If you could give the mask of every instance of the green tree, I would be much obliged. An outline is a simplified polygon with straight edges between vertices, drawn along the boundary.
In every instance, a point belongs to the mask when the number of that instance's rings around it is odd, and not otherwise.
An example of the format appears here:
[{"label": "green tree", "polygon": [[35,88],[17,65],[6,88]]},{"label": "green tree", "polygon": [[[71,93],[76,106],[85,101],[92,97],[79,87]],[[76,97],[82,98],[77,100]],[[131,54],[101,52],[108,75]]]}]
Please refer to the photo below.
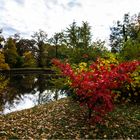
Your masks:
[{"label": "green tree", "polygon": [[90,47],[91,43],[91,35],[92,37],[91,32],[91,28],[88,23],[89,22],[82,22],[82,26],[79,28],[80,32],[80,34],[79,38],[80,36],[79,43],[80,41],[79,45],[80,45],[84,48],[86,49]]},{"label": "green tree", "polygon": [[66,50],[68,55],[67,54],[69,61],[70,59],[70,62],[74,63],[78,63],[82,61],[84,61],[84,62],[88,60],[87,56],[89,56],[91,52],[91,35],[92,37],[91,32],[91,28],[87,22],[82,22],[82,25],[81,26],[77,26],[76,22],[73,22],[67,29],[64,34],[65,38],[66,45],[68,48],[68,50]]},{"label": "green tree", "polygon": [[89,22],[82,22],[82,26],[77,26],[76,22],[74,22],[68,27],[70,28],[67,28],[65,36],[66,40],[67,46],[69,46],[73,48],[88,48],[90,46],[91,42],[91,28],[88,23]]},{"label": "green tree", "polygon": [[122,26],[120,22],[121,21],[117,21],[117,25],[110,28],[111,32],[110,37],[110,41],[111,51],[114,53],[119,52],[122,46],[122,37],[123,35]]},{"label": "green tree", "polygon": [[130,30],[126,30],[128,31],[125,33],[126,38],[125,36],[125,43],[124,41],[123,46],[120,52],[120,54],[125,61],[130,60],[140,60],[140,13],[139,15],[135,15],[132,21],[131,20],[131,25],[127,25],[126,27]]},{"label": "green tree", "polygon": [[139,25],[139,21],[140,17],[139,15],[135,15],[131,17],[130,16],[129,14],[125,14],[124,17],[123,21],[122,22],[118,20],[115,26],[114,26],[110,28],[111,32],[110,37],[110,41],[111,51],[115,53],[118,52],[120,52],[123,47],[124,43],[127,42],[127,41],[130,37],[133,41],[134,40],[136,39],[138,35],[138,30],[140,29],[136,30],[137,25]]},{"label": "green tree", "polygon": [[76,23],[77,22],[73,22],[65,32],[65,41],[68,47],[77,48],[79,43],[79,28]]},{"label": "green tree", "polygon": [[37,51],[36,52],[36,56],[38,67],[44,67],[47,65],[45,63],[47,58],[46,47],[45,43],[48,41],[47,36],[47,35],[44,31],[40,30],[38,31],[40,32],[35,32],[34,35],[32,35],[33,40],[36,42],[34,46],[35,47]]},{"label": "green tree", "polygon": [[61,33],[55,33],[53,37],[49,39],[49,41],[53,46],[51,47],[55,47],[55,57],[58,58],[59,57],[58,50],[61,45],[62,47],[62,45],[64,41],[64,36],[63,32],[59,32]]},{"label": "green tree", "polygon": [[127,61],[132,60],[140,60],[140,41],[139,43],[136,39],[135,41],[131,39],[128,39],[125,43],[123,49],[121,50],[120,55],[123,59],[123,60]]}]

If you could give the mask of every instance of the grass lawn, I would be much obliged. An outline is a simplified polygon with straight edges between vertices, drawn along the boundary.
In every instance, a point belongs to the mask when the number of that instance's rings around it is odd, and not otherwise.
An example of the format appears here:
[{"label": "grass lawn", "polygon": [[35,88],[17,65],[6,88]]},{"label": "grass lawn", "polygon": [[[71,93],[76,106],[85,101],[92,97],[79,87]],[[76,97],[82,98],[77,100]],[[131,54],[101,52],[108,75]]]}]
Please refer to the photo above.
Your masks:
[{"label": "grass lawn", "polygon": [[58,101],[52,102],[48,104],[37,106],[33,108],[21,111],[15,112],[5,115],[0,115],[0,139],[29,139],[33,138],[34,139],[39,139],[43,138],[48,139],[81,139],[79,138],[86,139],[140,139],[140,106],[136,105],[117,105],[114,111],[107,115],[105,124],[101,125],[97,124],[98,125],[89,124],[85,118],[87,111],[85,107],[80,107],[78,103],[69,98],[67,99],[62,99]]}]

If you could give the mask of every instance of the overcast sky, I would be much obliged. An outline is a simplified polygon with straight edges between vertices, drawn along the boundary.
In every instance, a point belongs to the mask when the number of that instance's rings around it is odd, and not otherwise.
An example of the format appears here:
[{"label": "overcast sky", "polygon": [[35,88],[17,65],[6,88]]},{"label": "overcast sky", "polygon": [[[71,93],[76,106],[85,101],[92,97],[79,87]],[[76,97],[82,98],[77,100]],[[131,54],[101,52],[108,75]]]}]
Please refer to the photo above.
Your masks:
[{"label": "overcast sky", "polygon": [[47,32],[50,37],[54,32],[59,32],[67,27],[74,21],[76,21],[79,26],[83,20],[84,21],[90,22],[89,23],[92,28],[92,32],[94,40],[95,39],[101,38],[102,39],[108,39],[110,31],[108,28],[112,26],[114,21],[118,20],[122,20],[122,18],[124,14],[129,12],[131,14],[129,15],[138,14],[139,11],[140,13],[140,0],[0,0],[0,28],[3,28],[3,33],[8,35],[12,35],[18,32],[20,32],[22,37],[23,36],[28,36],[32,34],[40,29],[41,29]]}]

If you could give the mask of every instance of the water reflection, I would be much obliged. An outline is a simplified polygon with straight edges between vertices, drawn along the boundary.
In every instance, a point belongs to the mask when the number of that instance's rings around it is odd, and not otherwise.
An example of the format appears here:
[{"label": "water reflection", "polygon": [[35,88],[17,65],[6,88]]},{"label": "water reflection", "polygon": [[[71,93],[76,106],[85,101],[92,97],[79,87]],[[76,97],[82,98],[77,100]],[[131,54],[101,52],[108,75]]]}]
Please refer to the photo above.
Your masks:
[{"label": "water reflection", "polygon": [[59,88],[54,85],[52,81],[53,81],[51,76],[43,74],[33,75],[27,75],[23,74],[17,75],[11,74],[13,75],[0,75],[0,114],[5,114],[11,112],[28,108],[32,107],[36,105],[47,103],[51,101],[66,97],[65,91],[60,90]]}]

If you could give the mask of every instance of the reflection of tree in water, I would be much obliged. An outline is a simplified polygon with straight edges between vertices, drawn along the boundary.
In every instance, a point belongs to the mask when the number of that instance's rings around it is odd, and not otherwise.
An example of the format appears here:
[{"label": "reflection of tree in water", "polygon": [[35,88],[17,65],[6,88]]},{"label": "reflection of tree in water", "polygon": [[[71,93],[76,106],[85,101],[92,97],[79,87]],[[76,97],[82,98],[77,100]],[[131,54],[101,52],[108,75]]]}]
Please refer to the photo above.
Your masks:
[{"label": "reflection of tree in water", "polygon": [[[62,92],[61,91],[62,86],[60,86],[64,83],[61,81],[60,83],[60,80],[53,78],[52,77],[52,76],[47,75],[43,74],[45,75],[38,75],[36,83],[36,90],[38,93],[38,98],[36,102],[38,103],[36,104],[41,104],[49,102],[53,100],[58,100],[59,98],[59,94],[64,93]],[[55,82],[58,81],[57,83]]]},{"label": "reflection of tree in water", "polygon": [[[18,102],[24,94],[30,93],[34,90],[35,76],[31,75],[26,76],[24,75],[10,75],[10,77],[8,76],[4,76],[8,78],[6,79],[9,79],[9,81],[7,85],[7,90],[3,91],[2,94],[4,96],[0,97],[1,98],[1,102],[3,103],[0,103],[4,105],[3,106],[7,103],[12,106],[15,100],[16,100],[18,104]],[[0,83],[1,86],[3,84],[1,83]]]},{"label": "reflection of tree in water", "polygon": [[[20,103],[25,98],[31,98],[30,101],[31,101],[36,105],[45,103],[49,102],[53,100],[57,100],[61,97],[58,96],[61,94],[60,91],[61,88],[57,85],[60,85],[59,81],[56,85],[56,82],[57,80],[52,79],[52,76],[39,74],[40,75],[25,75],[21,74],[19,75],[9,75],[8,74],[7,79],[5,75],[5,79],[2,79],[0,85],[0,105],[3,110],[4,108],[4,107],[8,109],[12,108]],[[3,86],[5,85],[5,90],[1,90],[2,85]],[[7,81],[8,81],[7,84],[5,84],[6,82]],[[30,97],[32,96],[33,98]]]},{"label": "reflection of tree in water", "polygon": [[1,112],[4,108],[5,100],[4,98],[8,88],[7,89],[8,82],[9,84],[9,79],[8,79],[4,76],[0,74],[0,110]]},{"label": "reflection of tree in water", "polygon": [[49,102],[50,101],[51,91],[53,88],[53,84],[49,81],[51,81],[51,77],[47,75],[38,75],[36,83],[36,89],[38,92],[38,99],[37,104],[41,104],[45,102]]},{"label": "reflection of tree in water", "polygon": [[35,76],[33,75],[13,75],[12,77],[11,75],[10,82],[10,86],[13,92],[12,92],[8,94],[13,94],[17,97],[22,97],[20,96],[28,93],[30,93],[34,90],[35,86],[34,83],[35,85]]}]

